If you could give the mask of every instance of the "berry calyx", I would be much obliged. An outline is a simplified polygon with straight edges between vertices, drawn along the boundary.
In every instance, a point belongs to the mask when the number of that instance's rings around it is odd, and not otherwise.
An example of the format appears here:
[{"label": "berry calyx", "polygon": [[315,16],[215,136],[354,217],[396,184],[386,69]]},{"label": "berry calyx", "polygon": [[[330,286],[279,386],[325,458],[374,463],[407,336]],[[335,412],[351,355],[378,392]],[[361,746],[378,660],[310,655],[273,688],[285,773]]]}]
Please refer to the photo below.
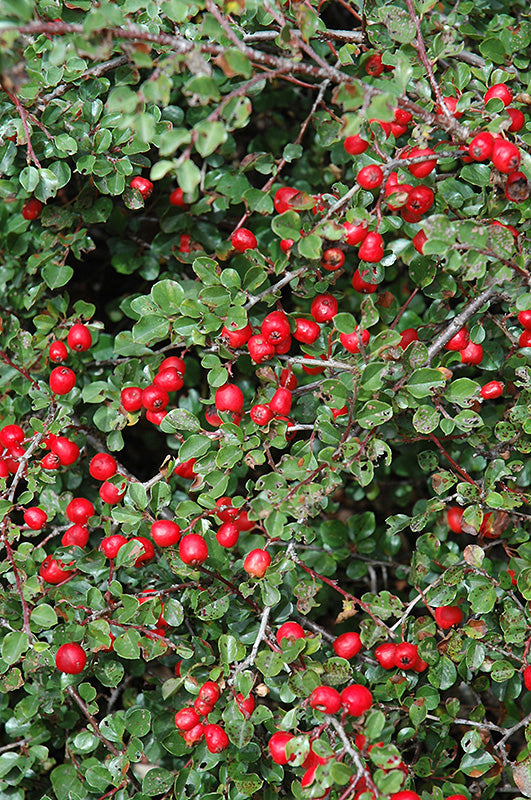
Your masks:
[{"label": "berry calyx", "polygon": [[394,657],[394,662],[396,667],[407,670],[412,668],[418,658],[418,649],[416,645],[406,642],[402,642],[396,646]]}]

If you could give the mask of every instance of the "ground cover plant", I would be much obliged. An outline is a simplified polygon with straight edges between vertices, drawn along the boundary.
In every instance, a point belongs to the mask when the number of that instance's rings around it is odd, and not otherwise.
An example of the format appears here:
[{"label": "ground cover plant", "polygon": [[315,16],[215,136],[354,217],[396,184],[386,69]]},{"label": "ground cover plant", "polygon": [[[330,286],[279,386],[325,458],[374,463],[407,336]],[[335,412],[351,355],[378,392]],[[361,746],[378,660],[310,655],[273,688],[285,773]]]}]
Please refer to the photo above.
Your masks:
[{"label": "ground cover plant", "polygon": [[463,800],[531,797],[531,547],[529,543],[531,464],[530,54],[531,30],[528,3],[402,1],[146,0],[0,0],[0,541],[0,797],[10,800],[224,799]]}]

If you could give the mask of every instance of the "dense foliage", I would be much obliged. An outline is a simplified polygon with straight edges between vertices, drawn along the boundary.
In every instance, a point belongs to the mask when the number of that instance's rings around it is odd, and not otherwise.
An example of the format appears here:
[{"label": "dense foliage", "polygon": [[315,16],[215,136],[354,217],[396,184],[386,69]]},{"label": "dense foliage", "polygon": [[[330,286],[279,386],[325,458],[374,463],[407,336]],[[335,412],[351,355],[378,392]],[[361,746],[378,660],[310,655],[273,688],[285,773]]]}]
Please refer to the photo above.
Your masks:
[{"label": "dense foliage", "polygon": [[1,572],[0,609],[0,796],[8,800],[144,800],[148,798],[396,800],[531,796],[531,550],[529,532],[531,425],[530,86],[531,23],[524,0],[488,2],[261,0],[0,0],[0,445]]}]

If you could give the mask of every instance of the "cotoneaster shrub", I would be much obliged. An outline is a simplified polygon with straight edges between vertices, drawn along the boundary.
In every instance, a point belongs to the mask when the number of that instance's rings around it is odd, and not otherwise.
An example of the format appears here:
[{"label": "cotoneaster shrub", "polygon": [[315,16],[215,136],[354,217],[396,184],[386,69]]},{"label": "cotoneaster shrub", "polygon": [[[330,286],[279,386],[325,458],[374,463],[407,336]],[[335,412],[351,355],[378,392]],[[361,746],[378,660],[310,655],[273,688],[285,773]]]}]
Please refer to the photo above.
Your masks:
[{"label": "cotoneaster shrub", "polygon": [[261,0],[118,2],[23,0],[0,4],[0,286],[0,485],[2,564],[0,599],[0,796],[9,800],[95,800],[135,798],[395,800],[447,800],[530,796],[531,573],[530,522],[531,287],[529,254],[530,24],[527,4],[417,3],[265,2]]}]

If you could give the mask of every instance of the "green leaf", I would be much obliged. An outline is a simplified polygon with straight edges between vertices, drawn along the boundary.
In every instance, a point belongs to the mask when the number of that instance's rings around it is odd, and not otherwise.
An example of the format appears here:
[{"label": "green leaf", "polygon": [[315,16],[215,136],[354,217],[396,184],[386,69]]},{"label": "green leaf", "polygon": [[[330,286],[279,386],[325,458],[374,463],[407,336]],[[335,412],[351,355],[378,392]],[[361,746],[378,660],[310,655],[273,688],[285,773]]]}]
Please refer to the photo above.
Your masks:
[{"label": "green leaf", "polygon": [[57,616],[53,607],[47,604],[40,604],[33,609],[30,616],[30,621],[33,627],[43,629],[49,629],[57,624]]},{"label": "green leaf", "polygon": [[417,399],[422,399],[431,395],[446,385],[446,381],[439,370],[430,368],[422,368],[414,371],[405,387],[410,394]]},{"label": "green leaf", "polygon": [[9,665],[13,664],[19,661],[21,657],[27,650],[29,646],[29,636],[24,632],[8,632],[5,636],[2,643],[1,652],[2,659]]},{"label": "green leaf", "polygon": [[192,160],[186,160],[177,167],[176,174],[177,180],[184,193],[193,193],[201,180],[201,174],[200,170]]},{"label": "green leaf", "polygon": [[386,27],[391,38],[402,43],[408,43],[414,40],[416,34],[415,25],[408,12],[401,8],[396,6],[389,5],[379,9],[379,15],[380,19]]},{"label": "green leaf", "polygon": [[357,416],[357,422],[362,428],[369,429],[383,424],[391,419],[393,415],[393,410],[391,406],[378,400],[370,400],[362,407]]},{"label": "green leaf", "polygon": [[200,430],[201,426],[196,416],[185,409],[177,408],[169,411],[160,424],[160,429],[165,433],[173,433],[178,430],[194,432]]},{"label": "green leaf", "polygon": [[138,737],[141,737],[149,733],[151,726],[151,714],[149,710],[144,708],[136,708],[132,707],[126,713],[124,719],[126,729],[131,733]]},{"label": "green leaf", "polygon": [[142,791],[150,797],[167,793],[172,786],[175,777],[173,773],[165,769],[158,767],[149,770],[142,781]]},{"label": "green leaf", "polygon": [[41,273],[44,280],[50,289],[54,290],[67,284],[73,276],[74,272],[73,268],[65,264],[48,264],[42,268]]}]

